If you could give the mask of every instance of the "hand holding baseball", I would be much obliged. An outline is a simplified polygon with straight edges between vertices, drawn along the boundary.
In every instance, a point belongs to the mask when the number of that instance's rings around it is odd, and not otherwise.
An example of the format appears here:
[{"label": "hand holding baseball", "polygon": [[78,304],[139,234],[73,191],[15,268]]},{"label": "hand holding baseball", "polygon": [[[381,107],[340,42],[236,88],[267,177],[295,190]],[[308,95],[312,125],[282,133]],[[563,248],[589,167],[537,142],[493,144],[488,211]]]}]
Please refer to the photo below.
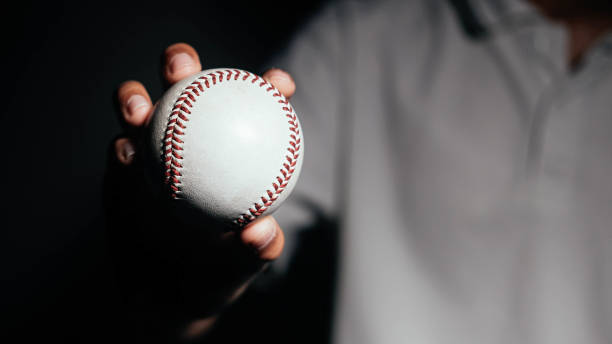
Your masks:
[{"label": "hand holding baseball", "polygon": [[[262,216],[247,225],[242,231],[229,233],[207,228],[193,228],[200,226],[215,226],[212,222],[195,225],[184,224],[171,214],[165,214],[147,192],[139,164],[142,154],[137,143],[154,111],[154,106],[144,86],[136,81],[127,81],[121,85],[118,91],[118,103],[122,118],[127,128],[126,135],[117,139],[114,144],[114,151],[106,180],[111,238],[124,261],[117,261],[127,276],[136,284],[157,284],[145,286],[155,293],[172,292],[174,282],[181,284],[179,300],[161,297],[170,311],[186,306],[198,321],[185,327],[185,335],[193,335],[206,329],[214,320],[215,312],[238,296],[255,274],[259,273],[266,263],[279,257],[284,245],[283,232],[272,216]],[[201,71],[202,67],[197,53],[190,45],[179,43],[166,48],[163,70],[164,78],[172,85]],[[287,100],[295,92],[295,85],[289,74],[274,68],[263,75],[263,79],[274,86]],[[134,286],[134,290],[142,290],[142,286]],[[140,295],[145,303],[147,295]]]}]

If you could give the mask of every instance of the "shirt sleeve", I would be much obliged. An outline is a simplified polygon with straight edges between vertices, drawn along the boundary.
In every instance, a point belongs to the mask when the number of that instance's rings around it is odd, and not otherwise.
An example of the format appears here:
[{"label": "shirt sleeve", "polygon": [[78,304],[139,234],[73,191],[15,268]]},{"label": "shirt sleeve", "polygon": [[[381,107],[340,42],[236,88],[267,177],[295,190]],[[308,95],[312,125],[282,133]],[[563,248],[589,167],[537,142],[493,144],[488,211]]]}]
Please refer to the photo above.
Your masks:
[{"label": "shirt sleeve", "polygon": [[342,65],[338,59],[342,48],[342,8],[337,2],[322,9],[320,14],[300,31],[285,51],[270,65],[283,69],[291,74],[297,86],[296,93],[290,101],[299,117],[304,137],[302,158],[304,159],[301,174],[292,194],[278,211],[274,215],[285,232],[286,252],[275,264],[275,268],[282,270],[287,267],[289,257],[296,246],[297,236],[300,229],[314,225],[318,215],[336,217],[338,200],[338,183],[339,151],[338,140],[340,107],[342,103],[340,88]]}]

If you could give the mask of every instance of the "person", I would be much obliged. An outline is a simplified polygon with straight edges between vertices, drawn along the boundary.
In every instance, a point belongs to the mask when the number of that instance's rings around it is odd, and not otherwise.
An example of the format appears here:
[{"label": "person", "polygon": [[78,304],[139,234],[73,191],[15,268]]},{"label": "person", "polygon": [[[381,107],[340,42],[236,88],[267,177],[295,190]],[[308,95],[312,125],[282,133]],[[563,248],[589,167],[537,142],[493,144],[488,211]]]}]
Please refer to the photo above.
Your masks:
[{"label": "person", "polygon": [[[607,1],[533,0],[529,3],[507,0],[473,1],[346,1],[331,3],[298,35],[286,52],[263,76],[290,99],[300,117],[305,136],[305,160],[302,175],[291,201],[272,216],[261,217],[238,234],[218,237],[205,230],[188,230],[172,243],[178,252],[199,251],[201,256],[185,255],[166,268],[171,272],[181,266],[180,281],[194,274],[207,277],[182,291],[179,304],[197,310],[180,319],[183,338],[194,338],[212,330],[225,315],[219,311],[236,300],[267,263],[280,257],[284,246],[294,251],[303,237],[299,229],[322,218],[337,219],[339,231],[337,283],[334,292],[333,343],[609,343],[612,339],[612,271],[607,261],[612,258],[611,206],[612,80],[612,7]],[[143,84],[130,80],[119,87],[118,96],[121,113],[130,130],[114,143],[120,173],[132,175],[138,160],[136,137],[155,108]],[[171,84],[203,69],[195,49],[182,43],[170,46],[165,52],[164,78]],[[125,230],[157,212],[147,207],[137,212],[126,181],[113,208],[131,209]],[[257,332],[268,342],[275,342],[280,326],[271,321]],[[280,276],[291,273],[287,253],[272,267]],[[280,341],[298,341],[310,327],[306,319],[302,331]],[[239,333],[244,324],[232,322],[232,328]],[[185,240],[196,231],[199,240]]]}]

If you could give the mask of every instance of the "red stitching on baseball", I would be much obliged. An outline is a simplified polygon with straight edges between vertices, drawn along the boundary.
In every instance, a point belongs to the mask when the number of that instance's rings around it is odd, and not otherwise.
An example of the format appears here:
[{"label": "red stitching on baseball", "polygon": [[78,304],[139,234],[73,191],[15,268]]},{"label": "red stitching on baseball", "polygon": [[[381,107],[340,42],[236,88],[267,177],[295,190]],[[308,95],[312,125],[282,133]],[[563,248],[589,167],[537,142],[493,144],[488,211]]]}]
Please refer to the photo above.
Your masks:
[{"label": "red stitching on baseball", "polygon": [[210,79],[213,86],[225,80],[230,81],[232,76],[236,82],[243,72],[241,80],[246,82],[250,77],[253,84],[260,80],[259,87],[264,88],[268,92],[274,90],[272,97],[282,97],[278,101],[288,120],[289,128],[289,145],[286,150],[290,153],[284,157],[286,161],[282,163],[279,176],[275,176],[271,189],[265,190],[265,195],[260,197],[261,203],[255,201],[250,209],[233,221],[241,227],[254,220],[265,212],[277,199],[287,186],[295,171],[301,146],[300,129],[296,114],[288,102],[275,87],[258,76],[245,71],[235,70],[216,71],[200,77],[187,86],[180,95],[174,105],[168,121],[164,138],[163,154],[162,159],[165,165],[165,183],[168,187],[168,192],[172,198],[178,198],[180,193],[181,181],[180,182],[183,156],[181,152],[183,149],[182,145],[184,141],[180,138],[184,136],[191,112],[190,109],[201,94],[205,93],[205,88],[211,88]]}]

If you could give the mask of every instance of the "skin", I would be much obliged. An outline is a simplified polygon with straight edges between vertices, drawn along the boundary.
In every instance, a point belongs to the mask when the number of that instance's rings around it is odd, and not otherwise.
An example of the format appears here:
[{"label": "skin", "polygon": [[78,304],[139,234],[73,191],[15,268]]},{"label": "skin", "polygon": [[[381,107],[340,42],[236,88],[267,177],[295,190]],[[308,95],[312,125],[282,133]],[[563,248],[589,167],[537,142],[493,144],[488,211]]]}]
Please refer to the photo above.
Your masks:
[{"label": "skin", "polygon": [[[213,304],[228,304],[235,300],[246,288],[251,280],[270,262],[276,259],[281,255],[284,245],[284,233],[273,216],[264,216],[251,223],[238,234],[233,233],[225,234],[218,238],[211,238],[203,240],[201,249],[209,251],[218,249],[216,259],[230,261],[234,264],[249,267],[240,274],[227,274],[231,277],[224,276],[207,280],[207,289],[216,289],[208,284],[217,280],[220,286],[231,286]],[[121,84],[117,90],[118,106],[122,119],[128,127],[127,134],[114,141],[115,158],[121,166],[116,173],[123,174],[119,179],[127,179],[126,175],[132,175],[139,166],[134,166],[139,154],[135,143],[140,132],[145,128],[154,109],[154,105],[144,85],[137,81],[130,80]],[[184,42],[170,45],[164,52],[164,64],[162,71],[164,79],[171,85],[202,70],[200,59],[194,48]],[[264,73],[263,78],[274,85],[288,99],[295,93],[296,85],[289,74],[279,69],[271,69]],[[200,336],[208,330],[215,322],[216,314],[205,317],[195,318],[180,325],[183,329],[179,335],[187,339]],[[202,313],[215,312],[204,309]]]},{"label": "skin", "polygon": [[529,0],[529,2],[539,9],[541,13],[550,19],[560,23],[565,27],[568,34],[567,62],[571,69],[578,66],[588,51],[597,41],[600,38],[612,29],[612,2],[605,0]]},{"label": "skin", "polygon": [[[212,273],[213,278],[207,279],[206,290],[223,290],[223,293],[210,293],[218,296],[216,300],[208,300],[204,304],[227,305],[234,301],[248,286],[250,281],[264,268],[267,263],[276,259],[281,255],[284,244],[283,231],[273,217],[265,216],[253,222],[239,233],[204,239],[195,246],[203,251],[212,252],[212,259],[229,263],[227,269],[239,269],[241,273],[218,274]],[[612,29],[612,4],[602,0],[579,1],[573,0],[530,0],[545,16],[564,25],[568,33],[568,43],[567,60],[570,68],[578,65],[586,53],[600,37]],[[137,81],[126,81],[119,86],[117,96],[122,119],[128,127],[127,134],[114,141],[114,157],[120,168],[118,174],[131,175],[137,167],[133,166],[139,154],[135,145],[138,135],[146,125],[154,109],[153,103],[144,85]],[[171,85],[202,70],[202,66],[197,52],[189,45],[182,42],[169,46],[164,53],[164,63],[162,73],[166,81]],[[215,306],[201,311],[208,316],[192,317],[179,325],[181,329],[178,336],[188,340],[198,337],[207,332],[214,324],[218,313]],[[279,69],[270,69],[262,77],[272,83],[288,99],[295,93],[296,85],[289,74]],[[131,208],[134,201],[128,198],[127,205],[115,205],[115,207]],[[127,198],[122,192],[121,197],[122,201]],[[207,271],[197,271],[205,276]],[[121,175],[120,180],[128,179]],[[210,283],[219,283],[212,287]],[[248,247],[248,254],[243,249]]]}]

